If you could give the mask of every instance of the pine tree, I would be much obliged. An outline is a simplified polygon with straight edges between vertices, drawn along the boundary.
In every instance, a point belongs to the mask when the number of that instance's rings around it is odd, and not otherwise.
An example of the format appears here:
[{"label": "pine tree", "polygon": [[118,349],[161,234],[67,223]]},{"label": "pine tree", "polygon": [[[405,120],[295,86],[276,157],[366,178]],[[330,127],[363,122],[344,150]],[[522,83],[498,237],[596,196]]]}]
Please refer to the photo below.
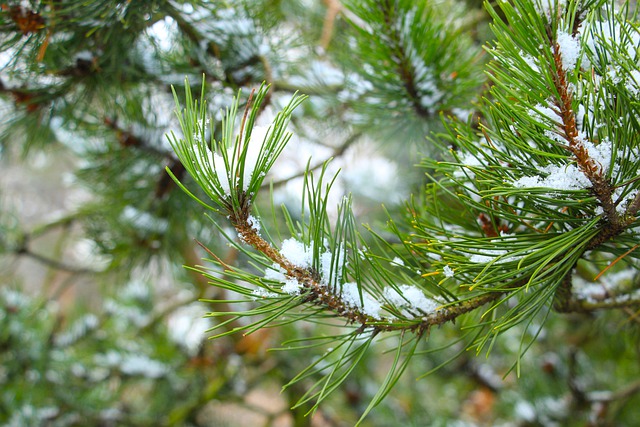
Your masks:
[{"label": "pine tree", "polygon": [[[2,3],[3,163],[35,158],[74,159],[74,182],[90,190],[81,205],[35,224],[3,205],[0,246],[8,261],[31,259],[59,273],[51,274],[37,297],[29,296],[10,262],[1,297],[3,365],[0,417],[10,425],[157,425],[215,425],[226,421],[207,418],[213,400],[248,402],[243,395],[279,383],[295,426],[323,421],[330,425],[449,424],[456,419],[484,425],[511,422],[517,425],[632,425],[640,384],[637,380],[638,238],[639,29],[634,8],[605,1],[517,0],[483,4],[394,0],[335,0],[311,6],[304,1],[138,2],[67,1]],[[205,313],[211,342],[188,341],[179,322]],[[86,301],[78,288],[71,308],[59,298],[82,277],[90,277],[101,294]],[[91,242],[93,257],[81,266],[67,253],[78,241]],[[379,181],[390,161],[395,162],[398,183]],[[40,251],[51,234],[58,236],[50,255]],[[267,425],[280,414],[267,410]],[[283,196],[294,188],[299,201]],[[373,151],[383,166],[371,166]]]}]

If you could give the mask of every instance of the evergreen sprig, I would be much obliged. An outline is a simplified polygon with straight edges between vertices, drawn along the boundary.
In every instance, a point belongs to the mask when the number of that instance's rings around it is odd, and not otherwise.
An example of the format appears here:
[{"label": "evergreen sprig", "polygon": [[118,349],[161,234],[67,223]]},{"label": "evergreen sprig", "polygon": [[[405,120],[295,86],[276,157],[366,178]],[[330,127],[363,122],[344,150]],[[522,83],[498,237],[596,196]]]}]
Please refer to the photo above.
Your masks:
[{"label": "evergreen sprig", "polygon": [[[467,115],[481,84],[480,61],[482,52],[465,31],[465,21],[459,8],[452,2],[443,2],[436,7],[430,1],[392,0],[379,1],[368,0],[364,1],[347,1],[346,5],[351,13],[347,17],[351,26],[351,37],[345,41],[358,53],[354,56],[352,51],[344,52],[344,61],[348,66],[344,89],[337,96],[348,103],[368,126],[375,126],[381,116],[388,117],[381,131],[391,135],[399,133],[415,141],[422,140],[426,131],[439,123],[439,113]],[[367,58],[367,63],[354,62],[352,58]]]},{"label": "evergreen sprig", "polygon": [[[237,133],[239,96],[234,101],[231,107],[227,109],[222,125],[221,140],[208,142],[213,132],[205,101],[199,102],[193,99],[187,80],[185,85],[186,107],[178,116],[184,137],[179,138],[173,133],[169,138],[173,148],[187,171],[213,201],[216,207],[203,204],[214,211],[221,211],[234,216],[234,220],[246,220],[249,208],[262,184],[266,175],[291,137],[291,133],[286,132],[286,127],[292,112],[306,97],[294,96],[289,104],[276,117],[269,128],[255,127],[254,123],[269,87],[263,84],[257,92],[251,92]],[[174,90],[175,101],[179,108],[180,102]],[[201,97],[203,99],[205,82],[203,78]],[[179,183],[168,167],[167,172]],[[257,137],[252,139],[253,133]]]},{"label": "evergreen sprig", "polygon": [[[216,268],[193,267],[217,287],[232,292],[242,298],[230,302],[251,302],[255,308],[210,313],[210,317],[226,317],[211,330],[223,329],[216,337],[224,336],[242,331],[247,334],[262,328],[303,320],[334,324],[330,319],[341,319],[350,332],[328,337],[334,348],[320,358],[321,370],[311,367],[293,380],[292,384],[310,375],[322,374],[320,379],[298,403],[314,402],[312,410],[346,379],[380,333],[398,333],[402,342],[383,386],[367,412],[387,394],[406,366],[421,339],[432,326],[446,323],[497,299],[501,294],[456,299],[434,280],[422,277],[417,271],[393,273],[395,268],[409,269],[400,258],[388,256],[396,249],[389,247],[374,251],[358,229],[349,197],[344,198],[338,209],[338,216],[334,223],[329,218],[328,194],[336,177],[328,179],[324,167],[317,178],[309,171],[305,178],[305,207],[299,224],[288,223],[292,237],[281,242],[267,241],[259,232],[260,220],[252,215],[254,194],[248,192],[255,185],[257,189],[291,135],[283,132],[292,110],[305,98],[296,96],[275,119],[270,135],[282,136],[263,139],[249,185],[242,180],[255,127],[253,119],[268,88],[263,86],[247,105],[243,119],[237,121],[238,97],[223,120],[221,141],[210,144],[221,155],[217,165],[206,141],[206,104],[193,99],[190,90],[186,91],[186,107],[178,113],[184,138],[171,135],[170,139],[182,164],[212,201],[213,205],[197,199],[203,206],[227,216],[237,232],[240,242],[234,242],[234,236],[225,235],[234,248],[246,256],[260,273],[228,265],[213,253],[208,261]],[[213,304],[230,303],[222,300],[207,300]],[[193,197],[197,198],[174,177],[180,186]],[[446,299],[429,295],[448,295]],[[224,229],[214,221],[220,232]],[[285,209],[285,218],[290,218]]]},{"label": "evergreen sprig", "polygon": [[[259,142],[257,160],[251,160],[249,149],[254,148],[255,122],[267,89],[265,85],[249,98],[243,118],[238,120],[239,97],[227,111],[220,141],[207,142],[209,134],[204,101],[196,102],[187,88],[185,108],[179,115],[184,138],[170,137],[180,161],[214,203],[199,203],[228,217],[241,239],[231,244],[251,261],[251,269],[229,266],[211,252],[213,269],[195,268],[218,287],[242,296],[237,302],[252,302],[251,308],[209,314],[214,317],[230,316],[213,329],[244,321],[217,336],[305,320],[343,328],[347,331],[295,344],[298,348],[332,346],[286,386],[314,378],[297,405],[314,402],[311,411],[346,379],[381,334],[395,334],[398,338],[394,360],[382,385],[364,415],[389,392],[432,327],[459,319],[468,331],[464,348],[490,351],[499,335],[521,323],[531,340],[522,339],[520,355],[531,345],[551,311],[570,312],[640,305],[637,284],[628,289],[614,289],[601,300],[573,287],[577,267],[601,257],[613,266],[621,261],[637,271],[638,214],[640,199],[637,161],[638,157],[637,51],[634,43],[640,35],[623,11],[597,4],[518,0],[500,3],[500,13],[487,3],[497,41],[486,49],[493,58],[487,69],[493,86],[484,101],[480,125],[451,119],[436,144],[452,146],[446,159],[422,159],[429,181],[422,201],[408,204],[406,222],[399,225],[391,219],[388,228],[399,240],[393,244],[372,229],[367,237],[358,229],[349,196],[341,202],[335,222],[328,216],[327,196],[333,182],[323,167],[318,177],[309,171],[305,177],[303,215],[295,225],[285,208],[284,212],[291,237],[278,242],[260,235],[259,220],[251,214],[256,193],[290,136],[284,131],[289,116],[305,97],[294,96]],[[426,9],[406,9],[404,1],[372,5],[366,20],[391,30],[389,64],[407,72],[403,83],[415,110],[421,114],[413,81],[417,69],[404,50],[413,38],[392,32],[423,27],[406,24],[407,18],[425,16]],[[404,18],[390,21],[398,10],[404,10]]]},{"label": "evergreen sprig", "polygon": [[[504,330],[540,311],[552,301],[559,311],[579,311],[594,308],[573,294],[571,280],[577,263],[585,258],[587,251],[603,251],[630,258],[638,257],[624,242],[637,233],[638,196],[637,173],[637,125],[625,124],[636,120],[637,104],[631,100],[636,81],[623,75],[611,83],[612,69],[597,65],[603,60],[594,56],[589,44],[596,39],[608,46],[593,44],[607,51],[606,57],[635,56],[636,52],[627,41],[638,37],[637,29],[629,25],[624,13],[595,9],[586,14],[573,3],[545,9],[546,3],[518,1],[501,5],[505,20],[488,4],[489,11],[494,18],[495,45],[488,49],[494,58],[489,68],[493,84],[485,123],[481,124],[480,138],[460,123],[450,125],[448,139],[453,145],[450,161],[423,160],[423,166],[435,172],[425,205],[428,214],[415,218],[414,248],[428,257],[437,257],[433,266],[453,268],[459,285],[467,289],[505,292],[505,298],[518,297],[512,308],[493,318],[492,334]],[[622,34],[615,43],[603,29],[603,20],[607,20]],[[443,198],[456,204],[448,208],[437,200]],[[638,303],[631,293],[628,304]]]}]

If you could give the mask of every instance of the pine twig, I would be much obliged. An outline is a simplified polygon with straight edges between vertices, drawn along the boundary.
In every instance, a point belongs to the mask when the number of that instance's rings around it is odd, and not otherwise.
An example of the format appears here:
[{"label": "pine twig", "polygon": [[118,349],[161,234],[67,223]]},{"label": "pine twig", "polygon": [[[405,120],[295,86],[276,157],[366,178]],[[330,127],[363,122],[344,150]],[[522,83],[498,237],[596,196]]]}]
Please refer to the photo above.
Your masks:
[{"label": "pine twig", "polygon": [[[585,247],[585,251],[596,247],[608,240],[622,233],[633,220],[632,218],[623,219],[618,213],[613,198],[613,187],[604,174],[604,167],[592,157],[582,141],[580,140],[575,113],[573,109],[573,98],[572,91],[567,80],[567,72],[564,67],[560,44],[554,40],[550,27],[547,34],[552,47],[555,70],[552,77],[558,96],[555,101],[562,123],[563,136],[568,142],[567,148],[575,157],[580,171],[585,175],[592,185],[591,190],[599,201],[604,213],[605,223],[601,230]],[[554,305],[558,311],[581,311],[586,308],[573,299],[570,272],[562,282],[558,289]],[[640,209],[640,197],[636,198],[629,208],[633,210],[633,206],[636,201]]]},{"label": "pine twig", "polygon": [[498,299],[504,295],[500,292],[488,293],[462,302],[458,304],[445,307],[423,317],[417,322],[409,324],[405,321],[395,322],[381,322],[360,310],[346,304],[339,295],[327,291],[327,287],[318,281],[317,274],[309,270],[300,268],[294,265],[260,236],[246,218],[236,218],[231,221],[244,242],[248,243],[286,271],[287,275],[297,280],[306,292],[305,302],[323,307],[346,319],[349,323],[361,325],[361,331],[370,328],[375,332],[411,331],[421,335],[430,330],[431,326],[444,324]]},{"label": "pine twig", "polygon": [[429,118],[433,115],[420,103],[420,96],[418,88],[416,84],[414,75],[415,71],[412,66],[405,47],[402,42],[401,36],[394,21],[395,17],[396,6],[393,1],[386,0],[379,3],[379,6],[385,18],[385,30],[390,41],[394,57],[393,58],[397,66],[397,72],[401,80],[405,90],[410,99],[413,109],[418,116],[422,118]]}]

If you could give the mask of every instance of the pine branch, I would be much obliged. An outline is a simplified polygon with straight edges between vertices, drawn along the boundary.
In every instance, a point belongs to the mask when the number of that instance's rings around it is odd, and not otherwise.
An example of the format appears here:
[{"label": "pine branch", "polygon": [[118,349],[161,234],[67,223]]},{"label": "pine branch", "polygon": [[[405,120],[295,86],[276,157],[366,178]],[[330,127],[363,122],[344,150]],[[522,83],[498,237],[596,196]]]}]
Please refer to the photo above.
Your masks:
[{"label": "pine branch", "polygon": [[431,326],[444,324],[498,299],[503,296],[500,292],[489,293],[438,309],[435,313],[425,315],[420,321],[408,323],[403,320],[386,320],[382,322],[378,319],[346,303],[342,297],[334,293],[318,280],[318,274],[313,271],[299,268],[293,264],[261,237],[257,233],[253,224],[249,223],[246,218],[232,218],[231,221],[244,242],[249,244],[285,270],[287,276],[296,280],[302,285],[303,302],[319,306],[332,312],[336,315],[346,319],[348,323],[360,325],[360,330],[371,329],[375,331],[391,332],[396,331],[411,331],[421,335],[429,330]]},{"label": "pine branch", "polygon": [[613,189],[604,174],[604,167],[591,157],[583,142],[579,138],[579,133],[576,123],[575,113],[573,109],[573,103],[572,90],[569,86],[558,41],[550,40],[553,51],[553,57],[555,68],[553,78],[558,97],[555,102],[563,122],[561,126],[568,144],[567,148],[575,157],[580,169],[591,182],[593,191],[603,207],[605,218],[613,229],[607,232],[608,237],[612,237],[622,231],[625,226],[621,222],[612,199]]},{"label": "pine branch", "polygon": [[[412,320],[387,318],[375,315],[364,307],[348,301],[342,293],[343,284],[331,282],[336,278],[327,277],[325,272],[322,276],[317,269],[298,265],[290,260],[261,236],[258,231],[256,220],[251,214],[252,207],[246,191],[241,191],[239,186],[234,188],[235,184],[226,189],[226,184],[216,182],[222,174],[222,170],[207,171],[212,165],[201,164],[206,170],[190,170],[191,175],[198,181],[212,172],[214,187],[208,193],[222,210],[238,233],[241,241],[251,246],[266,258],[270,262],[282,270],[282,274],[297,285],[292,302],[296,299],[295,295],[300,295],[298,304],[308,304],[330,312],[346,320],[348,324],[359,325],[358,331],[371,333],[401,331],[411,331],[420,336],[429,330],[431,326],[446,323],[489,303],[497,300],[502,296],[502,292],[491,292],[469,297],[459,302],[445,304],[432,312]],[[223,131],[224,139],[220,145],[225,148],[228,141],[235,140],[234,146],[227,148],[235,154],[225,160],[226,175],[234,181],[241,179],[240,171],[244,168],[244,157],[239,157],[246,149],[252,127],[248,118],[253,117],[260,108],[260,103],[265,93],[261,89],[254,104],[248,103],[241,121],[238,136],[234,138],[228,125]],[[185,168],[189,169],[200,162],[198,151],[188,144],[189,136],[194,133],[185,120],[197,120],[196,124],[204,122],[204,117],[196,114],[199,109],[203,111],[203,106],[192,105],[188,93],[187,106],[183,120],[183,131],[188,141],[172,143]],[[311,207],[311,219],[313,223],[309,225],[312,241],[321,241],[325,229],[326,203],[318,192],[321,187],[321,181],[316,187],[312,182],[307,185]],[[226,123],[233,123],[236,111],[232,109]],[[360,268],[354,259],[351,264],[357,277]],[[227,281],[214,279],[214,283],[226,286]],[[349,206],[345,205],[342,209],[344,214],[350,215]],[[257,176],[263,176],[268,172],[268,168],[263,168]],[[364,291],[359,289],[362,305]],[[201,143],[199,138],[193,143],[196,147]],[[341,271],[336,271],[332,276],[342,275]],[[195,132],[196,136],[203,130],[199,128]],[[339,247],[347,243],[335,242]],[[273,157],[271,153],[266,152],[265,156]],[[206,189],[211,182],[201,186]],[[273,132],[280,132],[276,126]]]},{"label": "pine branch", "polygon": [[[627,256],[623,232],[634,223],[640,200],[633,192],[636,171],[597,150],[606,136],[613,152],[630,154],[619,140],[612,141],[597,111],[591,122],[578,114],[586,101],[576,95],[597,89],[584,70],[570,66],[558,37],[565,19],[569,34],[576,35],[580,27],[575,8],[542,13],[529,1],[501,4],[508,23],[496,19],[492,98],[481,109],[486,122],[479,130],[469,123],[450,122],[440,144],[452,143],[451,160],[424,159],[430,182],[423,205],[408,205],[407,232],[388,221],[396,242],[373,233],[380,245],[374,252],[356,228],[349,197],[339,207],[336,221],[329,221],[326,196],[333,182],[323,183],[324,166],[317,183],[308,169],[306,173],[303,208],[298,224],[283,210],[292,237],[278,246],[270,236],[262,237],[252,202],[263,181],[273,163],[259,161],[275,158],[284,144],[282,123],[271,125],[278,136],[264,137],[255,170],[246,156],[260,102],[248,106],[240,120],[236,120],[238,99],[230,110],[219,141],[205,142],[206,119],[202,107],[187,97],[187,108],[180,116],[185,140],[172,142],[184,166],[214,202],[201,204],[226,216],[238,234],[240,243],[233,243],[259,272],[229,266],[212,253],[214,273],[199,269],[215,286],[240,294],[240,301],[255,301],[253,307],[230,313],[214,312],[211,317],[232,316],[220,324],[221,336],[306,320],[321,322],[340,318],[350,332],[322,341],[339,344],[291,381],[295,383],[317,374],[323,375],[299,401],[298,406],[323,399],[351,373],[377,336],[390,332],[401,339],[393,366],[373,404],[380,400],[402,372],[415,347],[402,359],[403,347],[409,339],[416,344],[435,325],[441,325],[473,312],[483,316],[471,326],[478,331],[471,344],[477,351],[492,347],[495,336],[520,324],[525,335],[539,319],[545,320],[554,305],[557,311],[590,312],[601,309],[638,306],[636,292],[627,292],[599,301],[572,292],[573,269],[590,248],[620,256],[612,264]],[[392,70],[379,79],[389,94],[400,83],[419,117],[431,112],[422,102],[413,59],[423,59],[405,45],[404,25],[413,19],[408,1],[399,18],[397,2],[384,1],[365,12],[374,15],[389,43]],[[569,183],[557,177],[570,168],[577,172]],[[249,317],[250,323],[227,329],[228,322]],[[361,27],[362,33],[370,35],[371,27]],[[246,168],[255,171],[251,177],[244,174]],[[523,336],[522,353],[535,338],[528,345]]]},{"label": "pine branch", "polygon": [[431,118],[431,112],[424,107],[420,101],[420,94],[414,79],[415,72],[405,48],[401,34],[399,29],[401,20],[396,15],[397,5],[395,1],[391,0],[383,0],[377,3],[377,4],[384,18],[384,28],[385,34],[388,38],[392,54],[392,58],[397,67],[397,73],[404,86],[406,92],[417,115],[423,118]]},{"label": "pine branch", "polygon": [[[605,177],[605,167],[592,157],[580,136],[574,111],[572,89],[569,85],[561,51],[561,45],[557,40],[551,24],[547,24],[547,34],[552,50],[554,65],[552,76],[556,91],[558,95],[555,101],[555,105],[562,120],[561,127],[564,137],[568,143],[566,149],[574,155],[580,171],[585,175],[591,184],[591,189],[603,210],[605,222],[598,234],[591,239],[585,247],[585,251],[593,249],[623,232],[635,219],[635,215],[640,207],[640,192],[633,201],[628,205],[626,215],[619,214],[616,208],[616,203],[613,199],[614,188],[610,181]],[[561,312],[578,311],[588,311],[598,308],[576,300],[572,297],[570,272],[557,290],[555,307]],[[574,35],[581,23],[577,19],[572,30]]]},{"label": "pine branch", "polygon": [[[452,3],[436,4],[404,0],[362,1],[345,0],[344,16],[353,26],[355,45],[360,56],[370,58],[368,63],[353,62],[351,53],[345,60],[350,66],[351,72],[345,80],[345,87],[340,93],[346,104],[363,116],[367,123],[388,134],[391,140],[402,132],[411,140],[418,141],[439,125],[439,113],[466,116],[481,83],[480,69],[479,65],[482,53],[476,49],[471,38],[460,29],[465,19]],[[380,122],[379,117],[386,117],[384,124]]]}]

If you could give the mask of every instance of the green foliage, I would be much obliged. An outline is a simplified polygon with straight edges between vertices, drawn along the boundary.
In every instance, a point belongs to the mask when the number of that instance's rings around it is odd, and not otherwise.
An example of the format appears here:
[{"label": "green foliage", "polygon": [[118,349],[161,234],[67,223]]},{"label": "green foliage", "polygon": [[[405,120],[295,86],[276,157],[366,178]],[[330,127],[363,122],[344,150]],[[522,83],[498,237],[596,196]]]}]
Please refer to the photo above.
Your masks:
[{"label": "green foliage", "polygon": [[[0,303],[2,330],[1,345],[2,349],[3,383],[0,414],[7,425],[95,425],[102,423],[119,423],[125,420],[132,425],[146,425],[186,405],[204,384],[186,384],[183,379],[191,369],[185,361],[190,357],[189,353],[175,344],[166,328],[153,325],[142,334],[139,327],[151,320],[149,314],[153,299],[147,284],[131,282],[118,296],[104,301],[103,307],[97,312],[80,308],[68,318],[62,317],[55,304],[39,299],[35,299],[15,289],[3,288]],[[130,397],[123,401],[122,396]]]},{"label": "green foliage", "polygon": [[[393,138],[400,134],[416,142],[421,142],[430,127],[438,124],[440,113],[466,115],[471,112],[471,104],[477,94],[481,81],[478,64],[480,60],[480,53],[467,32],[469,24],[461,15],[465,11],[452,2],[444,2],[436,7],[430,1],[348,1],[348,7],[354,12],[350,21],[353,32],[345,41],[353,48],[344,52],[343,64],[348,65],[345,90],[337,95],[354,108],[355,122],[362,121],[363,126],[376,126],[378,117],[388,117],[379,130]],[[360,58],[367,58],[367,62],[362,63]]]},{"label": "green foliage", "polygon": [[[409,234],[392,227],[404,245],[391,245],[384,251],[372,251],[353,223],[348,204],[340,205],[335,234],[327,224],[326,193],[315,191],[307,192],[310,221],[301,223],[297,251],[290,252],[290,241],[282,242],[280,253],[273,250],[274,242],[265,242],[252,226],[248,212],[237,213],[236,204],[241,204],[244,195],[232,192],[225,209],[242,240],[260,253],[260,263],[279,271],[279,288],[273,286],[271,274],[263,268],[265,279],[251,270],[240,271],[219,261],[213,263],[247,285],[239,285],[203,271],[212,283],[258,301],[259,308],[233,313],[236,318],[262,316],[257,320],[222,334],[277,325],[284,314],[293,315],[288,321],[324,319],[327,311],[358,327],[348,333],[323,338],[333,347],[292,381],[304,380],[310,373],[323,375],[299,401],[299,405],[314,399],[316,406],[346,379],[378,334],[401,331],[396,356],[380,389],[363,416],[388,393],[413,356],[419,342],[432,325],[442,324],[474,310],[483,314],[468,325],[467,349],[490,351],[499,335],[522,323],[525,327],[516,361],[519,374],[521,356],[537,338],[551,309],[563,312],[638,304],[632,291],[595,305],[588,295],[572,293],[573,270],[582,258],[587,263],[602,253],[612,261],[622,258],[634,268],[632,251],[625,242],[636,240],[638,204],[636,152],[638,129],[633,126],[635,106],[629,93],[636,90],[630,69],[615,70],[614,84],[607,85],[610,67],[598,74],[597,66],[582,71],[581,64],[599,64],[608,54],[594,56],[592,49],[579,47],[581,42],[607,49],[612,45],[597,43],[615,31],[623,33],[611,56],[617,65],[616,50],[636,56],[628,41],[640,36],[619,14],[594,8],[588,16],[573,4],[548,14],[543,6],[520,2],[503,6],[504,20],[488,7],[494,19],[495,46],[488,48],[494,59],[489,68],[493,85],[483,109],[479,132],[466,124],[453,120],[441,140],[452,143],[451,160],[424,159],[423,163],[433,184],[428,184],[424,203],[410,205]],[[426,11],[395,2],[388,11],[369,3],[360,19],[368,24],[363,31],[369,35],[381,31],[383,35],[367,57],[385,56],[408,74],[376,70],[376,78],[399,77],[409,94],[405,98],[420,116],[420,95],[414,94],[406,79],[417,79],[415,61],[401,49],[401,41],[412,47],[412,34],[424,34],[410,19],[422,20]],[[417,267],[429,272],[399,281],[387,278],[391,251],[398,253],[403,267],[410,254]],[[182,164],[196,166],[191,175],[202,174],[219,189],[211,198],[220,206],[219,171],[209,174],[201,167],[203,154],[178,150]],[[611,19],[623,29],[602,34],[602,20]],[[225,160],[227,174],[239,168]],[[182,121],[183,134],[191,134],[193,129]],[[342,224],[350,224],[348,235],[341,232]],[[308,251],[309,260],[300,259],[300,251]],[[197,109],[197,102],[190,107],[187,93],[187,111]],[[233,122],[236,111],[232,108],[227,119]],[[318,242],[326,240],[325,250],[318,249]],[[233,152],[243,149],[237,139]],[[404,17],[396,22],[391,11]],[[313,179],[307,179],[307,188],[313,188]],[[428,55],[428,48],[415,48]]]},{"label": "green foliage", "polygon": [[638,176],[639,29],[634,8],[605,1],[519,0],[486,3],[482,12],[476,2],[442,1],[152,1],[148,2],[63,0],[1,3],[0,17],[0,161],[3,167],[0,221],[0,422],[9,425],[278,425],[415,425],[632,425],[639,397],[637,332],[640,183]]}]

